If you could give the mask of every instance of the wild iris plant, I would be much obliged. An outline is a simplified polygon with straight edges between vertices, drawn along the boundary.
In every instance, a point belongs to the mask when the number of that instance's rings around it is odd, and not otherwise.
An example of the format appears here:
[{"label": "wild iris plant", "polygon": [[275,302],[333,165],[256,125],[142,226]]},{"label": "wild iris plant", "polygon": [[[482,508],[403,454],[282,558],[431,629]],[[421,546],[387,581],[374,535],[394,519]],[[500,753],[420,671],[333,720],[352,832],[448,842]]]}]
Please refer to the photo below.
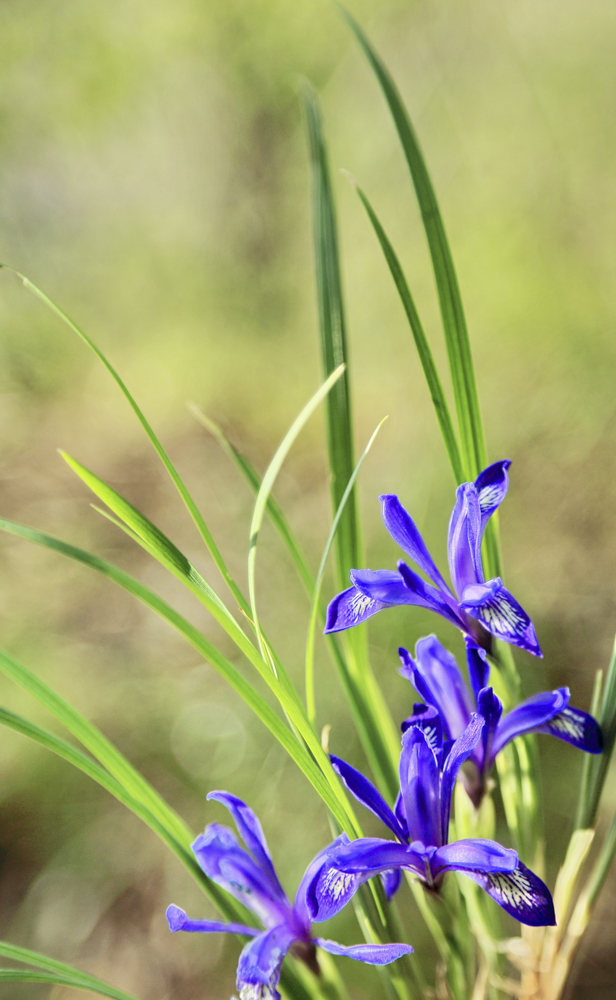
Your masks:
[{"label": "wild iris plant", "polygon": [[485,582],[481,556],[481,543],[488,523],[507,493],[509,460],[493,463],[481,473],[474,483],[465,483],[458,488],[449,526],[448,557],[455,595],[447,584],[435,564],[414,522],[395,495],[381,496],[384,523],[391,536],[433,583],[428,584],[402,561],[398,562],[398,572],[383,570],[351,570],[352,587],[339,594],[328,606],[326,632],[337,632],[361,623],[382,609],[398,605],[415,605],[433,610],[458,627],[471,640],[488,651],[492,648],[491,636],[495,636],[537,655],[542,655],[531,620],[497,577]]},{"label": "wild iris plant", "polygon": [[[249,536],[248,597],[236,582],[188,488],[121,378],[97,347],[44,293],[20,274],[26,286],[96,353],[116,382],[170,476],[231,596],[229,606],[166,535],[98,476],[65,454],[69,466],[111,511],[111,519],[188,589],[220,626],[235,652],[232,658],[159,595],[106,560],[24,525],[0,519],[1,529],[96,569],[176,629],[251,708],[323,802],[338,835],[309,864],[292,904],[279,883],[259,821],[249,807],[229,792],[210,793],[230,811],[245,847],[228,827],[212,823],[197,840],[177,813],[91,723],[28,669],[0,651],[0,668],[49,709],[89,753],[0,707],[0,722],[38,742],[90,776],[141,819],[191,875],[224,917],[221,921],[192,920],[175,905],[167,910],[171,930],[234,933],[250,938],[240,955],[237,983],[242,1000],[270,1000],[282,993],[305,1000],[347,1000],[339,979],[320,968],[318,949],[378,966],[400,960],[382,973],[398,1000],[483,998],[497,991],[522,1000],[559,1000],[588,918],[616,851],[616,816],[604,842],[594,850],[597,815],[616,733],[616,652],[604,680],[598,673],[594,697],[600,721],[570,705],[566,687],[520,701],[516,667],[497,645],[498,639],[540,657],[541,652],[531,619],[501,582],[496,524],[490,520],[507,493],[509,460],[486,466],[483,430],[463,309],[445,231],[427,169],[404,105],[388,72],[353,19],[344,15],[369,61],[391,111],[416,190],[435,275],[450,366],[457,419],[452,418],[431,351],[397,256],[366,196],[359,192],[406,311],[458,488],[447,539],[451,586],[444,580],[409,514],[394,494],[381,497],[386,528],[427,581],[402,561],[396,572],[350,569],[361,564],[357,509],[353,489],[358,470],[353,454],[344,318],[332,189],[318,104],[311,91],[305,98],[311,157],[317,280],[325,380],[285,436],[263,479],[204,416],[203,422],[220,440],[257,495]],[[312,599],[313,621],[322,613],[328,645],[360,740],[380,788],[339,757],[329,758],[319,738],[310,655],[306,655],[306,702],[260,624],[255,597],[255,563],[259,530],[266,513],[278,530]],[[458,798],[480,824],[482,812],[474,810],[489,793],[487,777],[497,755],[507,821],[515,847],[529,829],[530,853],[522,856],[535,867],[543,847],[532,734],[548,732],[587,751],[574,830],[556,882],[556,913],[548,887],[511,849],[486,836],[449,840],[452,791],[460,774],[472,799]],[[321,568],[335,545],[338,589],[352,583],[329,604],[326,619],[320,604],[321,569],[316,581],[289,526],[269,495],[277,473],[301,426],[325,400],[334,517]],[[395,604],[428,607],[461,630],[466,640],[470,692],[452,656],[433,636],[418,640],[414,659],[401,648],[403,672],[424,700],[402,724],[402,740],[369,662],[365,630],[357,629],[341,643],[337,635]],[[120,1000],[134,998],[57,960],[0,941],[0,954],[34,967],[25,972],[0,969],[0,980],[60,983]],[[408,872],[446,973],[416,970],[423,960],[400,937],[395,909],[403,871]],[[367,944],[347,946],[314,936],[312,924],[338,913],[350,900],[356,908]],[[345,789],[386,824],[396,840],[365,838]],[[513,947],[504,940],[488,896],[528,928]],[[507,668],[501,678],[509,699],[507,714],[490,686],[488,656]],[[444,881],[460,875],[461,893],[453,903]],[[247,925],[244,907],[261,921],[263,931]]]},{"label": "wild iris plant", "polygon": [[[189,919],[183,910],[172,904],[166,912],[171,931],[218,932],[245,935],[252,938],[240,955],[237,973],[237,986],[241,1000],[277,1000],[280,996],[277,990],[283,958],[290,951],[318,975],[317,946],[327,952],[373,965],[385,965],[414,950],[407,944],[363,944],[346,947],[330,940],[311,936],[312,910],[317,908],[320,921],[326,920],[346,904],[362,880],[360,876],[349,876],[332,869],[328,862],[329,854],[349,840],[343,835],[314,858],[301,880],[293,905],[288,900],[277,877],[260,823],[254,812],[238,798],[223,791],[209,793],[208,798],[218,800],[229,809],[247,849],[242,849],[230,828],[211,823],[192,845],[193,851],[205,874],[251,910],[266,928],[262,933],[247,925]],[[315,905],[315,881],[318,885]]]}]

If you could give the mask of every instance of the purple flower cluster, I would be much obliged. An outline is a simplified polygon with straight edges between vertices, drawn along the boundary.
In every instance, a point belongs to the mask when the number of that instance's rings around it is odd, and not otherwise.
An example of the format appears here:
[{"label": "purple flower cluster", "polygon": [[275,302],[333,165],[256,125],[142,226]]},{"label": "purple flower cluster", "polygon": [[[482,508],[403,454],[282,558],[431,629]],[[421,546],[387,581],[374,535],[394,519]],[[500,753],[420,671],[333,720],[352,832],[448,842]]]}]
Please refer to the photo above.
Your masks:
[{"label": "purple flower cluster", "polygon": [[513,739],[529,732],[550,733],[590,753],[602,752],[601,730],[591,715],[570,706],[567,687],[534,695],[503,715],[502,704],[489,685],[490,667],[487,659],[494,635],[541,657],[533,623],[498,578],[484,581],[480,548],[486,524],[507,493],[509,460],[490,465],[474,482],[459,486],[449,528],[448,552],[453,591],[444,581],[410,516],[394,495],[382,496],[384,522],[392,537],[432,582],[428,583],[401,561],[397,571],[352,570],[352,587],[335,597],[328,608],[327,633],[353,627],[388,606],[407,604],[430,608],[458,627],[465,636],[470,688],[454,659],[434,635],[418,640],[414,658],[401,647],[402,673],[423,699],[402,724],[402,745],[399,768],[400,790],[392,809],[367,777],[335,755],[330,762],[348,790],[392,832],[396,840],[364,837],[351,842],[344,833],[319,853],[307,867],[292,905],[280,885],[258,818],[239,798],[221,790],[208,795],[228,808],[245,845],[225,826],[211,823],[192,846],[199,863],[207,875],[255,914],[264,928],[191,919],[179,908],[171,905],[166,913],[171,930],[242,934],[250,939],[241,952],[236,976],[240,1000],[276,1000],[282,962],[288,951],[318,973],[317,948],[373,965],[385,965],[413,950],[407,944],[366,944],[347,947],[313,935],[312,924],[330,919],[347,904],[362,883],[380,874],[389,899],[400,886],[402,869],[410,872],[430,890],[438,892],[447,871],[458,871],[477,882],[496,902],[524,925],[545,926],[555,923],[553,902],[547,886],[521,862],[516,852],[488,839],[448,840],[452,794],[461,766],[468,763],[461,777],[475,806],[480,805],[496,755]]}]

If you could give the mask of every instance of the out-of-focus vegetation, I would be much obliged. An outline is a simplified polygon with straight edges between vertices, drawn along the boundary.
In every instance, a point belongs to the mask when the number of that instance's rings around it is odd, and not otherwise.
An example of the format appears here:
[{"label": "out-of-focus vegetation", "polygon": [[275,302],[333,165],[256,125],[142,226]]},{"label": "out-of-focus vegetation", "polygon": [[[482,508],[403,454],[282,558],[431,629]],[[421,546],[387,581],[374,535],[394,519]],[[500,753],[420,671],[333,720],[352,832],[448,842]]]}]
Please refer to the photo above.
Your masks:
[{"label": "out-of-focus vegetation", "polygon": [[[190,398],[219,420],[261,469],[319,379],[305,142],[297,97],[302,74],[321,90],[333,168],[347,168],[362,182],[402,258],[438,360],[445,365],[430,267],[405,165],[375,82],[334,9],[316,0],[163,3],[5,0],[0,7],[0,259],[29,275],[99,343],[128,383],[185,476],[234,572],[244,581],[251,497],[229,462],[184,407]],[[471,331],[491,459],[512,458],[511,489],[501,517],[507,581],[536,624],[546,659],[518,658],[528,693],[569,682],[576,706],[587,707],[593,671],[607,663],[616,621],[616,189],[616,9],[609,3],[359,0],[352,5],[399,83],[419,131],[450,235]],[[326,817],[306,782],[220,678],[160,622],[109,583],[48,553],[6,536],[0,546],[2,645],[50,681],[116,742],[196,828],[224,816],[204,795],[219,786],[245,797],[259,814],[289,891],[329,834]],[[0,735],[0,931],[3,936],[73,962],[145,998],[215,998],[229,989],[238,944],[215,937],[170,937],[163,914],[168,902],[207,917],[209,905],[147,830],[67,765],[4,730]],[[55,453],[60,445],[113,484],[171,536],[216,587],[217,577],[177,497],[108,375],[77,340],[6,272],[0,272],[0,513],[90,547],[140,576],[209,630],[204,611],[89,506],[90,496]],[[361,447],[385,412],[390,417],[360,475],[368,566],[393,565],[397,555],[380,522],[378,492],[397,492],[418,521],[442,566],[453,485],[410,334],[366,216],[347,180],[335,172],[349,328],[357,441]],[[277,494],[316,568],[329,527],[322,424],[316,418],[304,432],[278,483]],[[264,528],[259,556],[260,612],[292,672],[301,672],[308,607],[278,540]],[[378,617],[370,631],[375,665],[398,716],[414,697],[396,673],[396,648],[433,629],[458,652],[461,643],[447,626],[406,608]],[[547,875],[553,878],[566,836],[579,757],[560,741],[541,743],[549,840]],[[362,764],[332,670],[322,655],[317,679],[319,723],[332,723],[331,749]],[[614,928],[599,916],[578,988],[587,997],[608,997]],[[40,721],[44,714],[6,681],[0,681],[2,704]],[[356,997],[379,993],[364,967],[348,970]],[[407,928],[416,950],[428,946],[418,917]],[[14,987],[11,997],[47,996],[48,987]]]}]

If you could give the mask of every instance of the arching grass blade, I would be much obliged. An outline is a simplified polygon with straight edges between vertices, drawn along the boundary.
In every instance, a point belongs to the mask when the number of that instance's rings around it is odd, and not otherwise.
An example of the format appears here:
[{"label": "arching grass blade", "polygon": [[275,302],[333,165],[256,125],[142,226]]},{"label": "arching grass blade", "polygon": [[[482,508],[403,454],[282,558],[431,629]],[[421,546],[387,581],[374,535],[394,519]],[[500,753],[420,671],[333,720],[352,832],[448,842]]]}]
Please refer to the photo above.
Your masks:
[{"label": "arching grass blade", "polygon": [[359,186],[355,185],[358,194],[365,208],[380,244],[407,316],[446,448],[457,484],[464,480],[464,472],[458,442],[449,409],[432,354],[418,313],[397,255],[367,197]]},{"label": "arching grass blade", "polygon": [[50,958],[37,952],[8,943],[0,940],[0,956],[32,966],[42,971],[38,972],[16,969],[12,970],[4,969],[0,970],[0,982],[47,982],[72,986],[77,989],[88,990],[111,1000],[135,1000],[129,994],[112,986],[97,978],[65,963]]}]

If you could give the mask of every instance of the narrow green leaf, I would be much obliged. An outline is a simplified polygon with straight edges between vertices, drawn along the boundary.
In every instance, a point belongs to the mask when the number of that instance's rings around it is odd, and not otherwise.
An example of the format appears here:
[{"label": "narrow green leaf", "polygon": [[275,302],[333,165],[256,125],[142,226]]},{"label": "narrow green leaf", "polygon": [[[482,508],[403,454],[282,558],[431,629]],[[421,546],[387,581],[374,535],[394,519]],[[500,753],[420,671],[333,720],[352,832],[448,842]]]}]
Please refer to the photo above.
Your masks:
[{"label": "narrow green leaf", "polygon": [[80,989],[90,991],[115,1000],[135,1000],[132,996],[91,975],[69,965],[28,949],[0,940],[0,956],[33,966],[45,972],[33,972],[29,970],[0,970],[0,981],[11,982],[22,981],[60,983]]},{"label": "narrow green leaf", "polygon": [[616,640],[601,692],[601,677],[596,677],[591,708],[591,714],[595,715],[603,733],[603,753],[599,755],[585,755],[582,774],[580,794],[576,819],[576,828],[585,829],[595,825],[602,794],[616,741]]},{"label": "narrow green leaf", "polygon": [[485,444],[466,323],[456,273],[439,207],[428,171],[407,111],[393,79],[356,21],[345,9],[341,8],[344,17],[355,35],[377,78],[393,118],[414,184],[432,260],[451,369],[466,477],[474,479],[486,464]]},{"label": "narrow green leaf", "polygon": [[248,574],[249,597],[253,619],[263,656],[265,651],[256,609],[255,576],[256,552],[259,533],[267,505],[267,501],[276,478],[285,459],[295,440],[305,424],[321,403],[333,389],[344,373],[345,366],[342,364],[334,370],[302,410],[290,428],[276,452],[264,476],[256,498],[249,535]]},{"label": "narrow green leaf", "polygon": [[[302,92],[308,132],[311,160],[314,243],[318,306],[323,368],[328,377],[339,365],[348,363],[348,358],[335,212],[326,149],[317,97],[311,86],[306,83]],[[348,368],[328,398],[326,419],[331,483],[332,507],[334,513],[338,509],[355,464],[354,459],[349,373]],[[340,589],[347,584],[349,569],[361,565],[361,549],[356,495],[353,491],[344,509],[336,539],[338,583]]]},{"label": "narrow green leaf", "polygon": [[465,479],[458,443],[450,413],[432,354],[412,296],[398,257],[367,197],[359,186],[355,185],[358,194],[366,210],[382,249],[407,317],[434,407],[456,482],[460,483]]},{"label": "narrow green leaf", "polygon": [[244,596],[232,577],[220,552],[207,526],[190,493],[148,421],[119,375],[101,351],[87,335],[70,318],[64,311],[28,278],[8,265],[0,264],[0,268],[4,268],[13,273],[23,282],[24,286],[36,296],[53,312],[87,345],[106,368],[120,389],[137,418],[165,468],[190,514],[218,569],[238,604],[244,612],[248,614],[249,606]]},{"label": "narrow green leaf", "polygon": [[[314,590],[314,580],[306,558],[282,510],[271,494],[267,498],[266,511],[271,521],[288,549],[300,580],[307,594],[311,596]],[[196,404],[191,403],[188,408],[198,421],[218,442],[223,450],[238,468],[255,494],[259,492],[262,480],[248,459],[230,442],[219,425],[205,414]]]},{"label": "narrow green leaf", "polygon": [[387,417],[378,424],[358,462],[348,483],[337,511],[325,546],[315,582],[310,612],[306,648],[305,667],[307,715],[314,726],[316,716],[316,707],[314,689],[314,635],[319,606],[321,585],[326,564],[346,503],[350,495],[361,467],[376,437]]},{"label": "narrow green leaf", "polygon": [[26,736],[66,760],[98,783],[139,818],[169,847],[227,919],[246,923],[251,919],[246,911],[207,877],[198,864],[190,848],[194,836],[187,828],[184,836],[180,837],[177,831],[170,828],[169,824],[157,819],[141,800],[128,793],[123,785],[98,763],[64,740],[21,717],[0,707],[0,723]]},{"label": "narrow green leaf", "polygon": [[[310,743],[310,752],[298,742],[271,707],[234,666],[206,637],[173,608],[138,581],[106,561],[53,537],[0,518],[0,529],[59,552],[96,570],[114,581],[153,610],[186,638],[225,678],[284,747],[306,776],[343,828],[351,835],[359,835],[359,825],[328,760],[309,725],[273,674],[264,674],[285,709],[302,728],[302,734]],[[118,779],[113,767],[125,768],[126,763],[115,749],[97,730],[33,675],[28,672],[25,685],[43,702]],[[25,669],[0,653],[0,665],[15,678]],[[157,797],[155,802],[147,804],[157,816],[161,803],[167,809],[165,802]],[[110,761],[101,757],[87,740],[100,747]],[[135,771],[131,778],[146,783]],[[153,791],[147,785],[147,795]]]}]

